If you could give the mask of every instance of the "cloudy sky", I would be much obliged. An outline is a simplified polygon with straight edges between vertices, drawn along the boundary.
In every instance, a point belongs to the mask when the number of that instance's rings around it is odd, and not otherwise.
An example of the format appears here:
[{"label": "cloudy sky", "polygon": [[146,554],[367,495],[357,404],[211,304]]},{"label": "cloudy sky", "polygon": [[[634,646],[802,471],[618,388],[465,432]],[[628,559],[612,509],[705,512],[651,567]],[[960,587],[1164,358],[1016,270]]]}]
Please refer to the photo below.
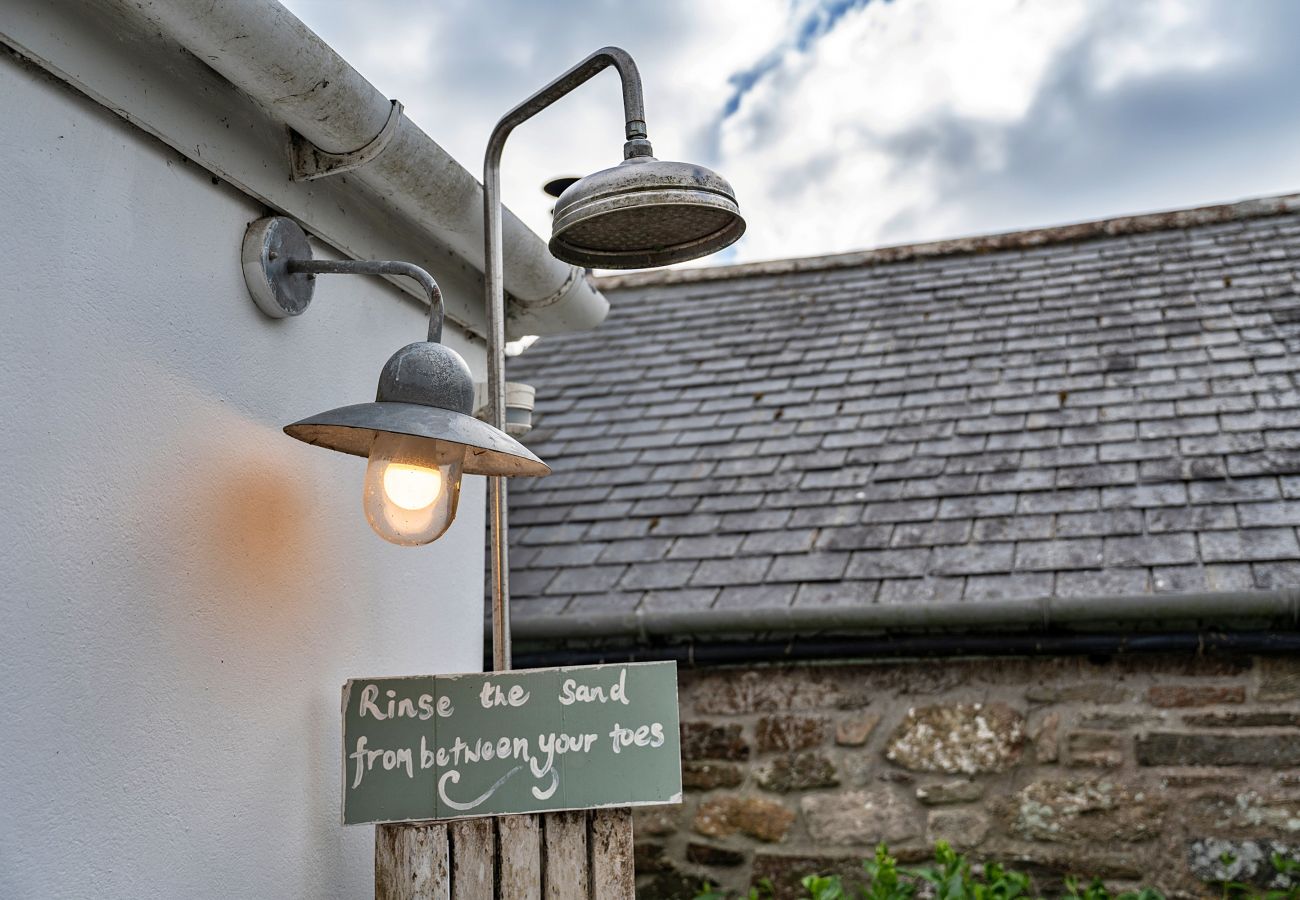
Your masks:
[{"label": "cloudy sky", "polygon": [[[1300,191],[1300,3],[1286,0],[557,0],[286,0],[289,7],[384,92],[400,100],[416,123],[478,175],[487,134],[504,111],[598,46],[620,44],[636,57],[644,77],[650,136],[660,158],[687,159],[713,167],[733,183],[750,228],[741,242],[711,263],[812,255]],[[547,179],[608,167],[621,159],[622,121],[617,79],[611,70],[515,132],[506,151],[503,179],[506,203],[541,235],[549,235]]]}]

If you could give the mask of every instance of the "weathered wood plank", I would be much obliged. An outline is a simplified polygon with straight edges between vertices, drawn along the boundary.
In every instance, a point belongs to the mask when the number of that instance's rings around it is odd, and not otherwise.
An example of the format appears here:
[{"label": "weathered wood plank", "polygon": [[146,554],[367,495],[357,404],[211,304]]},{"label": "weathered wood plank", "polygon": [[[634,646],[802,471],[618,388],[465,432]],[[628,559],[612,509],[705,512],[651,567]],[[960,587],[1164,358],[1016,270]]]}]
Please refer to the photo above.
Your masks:
[{"label": "weathered wood plank", "polygon": [[584,811],[550,813],[542,817],[544,841],[544,900],[589,900],[588,814]]},{"label": "weathered wood plank", "polygon": [[592,895],[597,900],[634,900],[635,876],[633,856],[633,830],[631,809],[626,807],[593,810],[591,819],[590,856]]},{"label": "weathered wood plank", "polygon": [[375,900],[449,900],[449,852],[446,826],[439,824],[376,825],[375,842]]},{"label": "weathered wood plank", "polygon": [[538,816],[534,814],[502,816],[498,818],[499,889],[498,900],[540,900],[542,895],[541,860],[541,830]]},{"label": "weathered wood plank", "polygon": [[494,900],[494,886],[496,846],[493,820],[488,818],[455,821],[449,825],[451,844],[452,886],[451,900]]}]

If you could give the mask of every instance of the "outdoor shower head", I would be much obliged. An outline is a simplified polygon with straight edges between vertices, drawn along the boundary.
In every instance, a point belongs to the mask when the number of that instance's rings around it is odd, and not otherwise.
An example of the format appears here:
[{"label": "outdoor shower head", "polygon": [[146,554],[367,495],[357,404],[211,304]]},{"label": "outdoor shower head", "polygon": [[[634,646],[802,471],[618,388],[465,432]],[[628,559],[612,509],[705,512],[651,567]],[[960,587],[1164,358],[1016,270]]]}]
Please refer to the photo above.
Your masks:
[{"label": "outdoor shower head", "polygon": [[746,230],[730,183],[709,169],[688,163],[660,161],[646,154],[625,159],[620,165],[585,176],[562,192],[553,211],[553,234],[548,246],[553,255],[566,262],[594,268],[621,269],[663,266],[708,255],[734,243]]}]

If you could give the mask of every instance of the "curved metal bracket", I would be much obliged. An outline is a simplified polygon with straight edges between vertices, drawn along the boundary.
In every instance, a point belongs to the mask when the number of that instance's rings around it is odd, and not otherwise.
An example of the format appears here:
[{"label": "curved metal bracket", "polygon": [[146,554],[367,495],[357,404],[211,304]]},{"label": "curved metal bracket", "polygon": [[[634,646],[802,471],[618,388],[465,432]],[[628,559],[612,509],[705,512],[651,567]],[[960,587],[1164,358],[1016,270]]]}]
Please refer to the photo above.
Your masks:
[{"label": "curved metal bracket", "polygon": [[441,291],[434,278],[425,270],[411,263],[399,261],[314,260],[306,234],[293,220],[286,217],[269,217],[252,222],[245,234],[242,250],[242,267],[250,294],[260,309],[274,319],[301,315],[311,303],[316,274],[400,275],[411,278],[423,288],[430,306],[428,341],[441,344],[444,313],[444,305]]},{"label": "curved metal bracket", "polygon": [[403,106],[399,101],[393,100],[387,121],[376,137],[363,147],[346,153],[334,153],[320,149],[296,132],[290,131],[290,158],[293,181],[313,180],[354,170],[370,163],[386,149],[396,132],[402,118]]}]

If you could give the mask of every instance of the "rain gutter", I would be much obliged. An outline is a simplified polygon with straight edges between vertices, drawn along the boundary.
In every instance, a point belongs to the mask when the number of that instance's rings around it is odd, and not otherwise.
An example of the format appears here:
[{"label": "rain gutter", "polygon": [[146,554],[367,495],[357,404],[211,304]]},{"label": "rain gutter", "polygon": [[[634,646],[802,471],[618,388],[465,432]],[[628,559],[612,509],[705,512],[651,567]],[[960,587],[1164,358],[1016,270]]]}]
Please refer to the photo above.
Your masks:
[{"label": "rain gutter", "polygon": [[1146,653],[1288,655],[1300,653],[1300,631],[1258,631],[1234,632],[1205,630],[1156,633],[982,634],[973,635],[933,634],[892,637],[800,638],[772,641],[683,642],[645,647],[629,646],[544,648],[519,651],[514,657],[519,668],[529,668],[672,660],[685,667],[728,665],[964,657],[1053,656],[1072,655],[1105,656]]},{"label": "rain gutter", "polygon": [[540,667],[672,659],[686,667],[899,658],[1100,655],[1147,653],[1206,653],[1293,654],[1300,651],[1300,590],[1083,597],[823,608],[785,608],[660,612],[646,611],[581,617],[515,617],[513,628],[518,666]]},{"label": "rain gutter", "polygon": [[700,639],[760,635],[797,635],[892,634],[926,632],[1033,632],[1127,630],[1166,630],[1196,622],[1199,626],[1254,628],[1277,626],[1300,628],[1300,591],[1294,590],[1121,595],[909,604],[867,604],[855,606],[716,609],[683,611],[636,611],[616,614],[527,616],[523,609],[512,624],[515,641],[548,644],[569,641],[631,641],[641,643],[673,639]]},{"label": "rain gutter", "polygon": [[[339,241],[350,229],[329,223],[350,211],[353,219],[368,216],[402,240],[423,245],[441,264],[421,259],[437,274],[466,265],[477,271],[478,297],[468,298],[473,311],[453,317],[482,334],[483,208],[481,184],[326,43],[275,0],[108,0],[26,2],[0,0],[0,39],[30,59],[272,206],[299,219],[305,228],[354,253],[367,238]],[[581,270],[552,258],[544,241],[507,210],[503,220],[504,276],[508,299],[508,335],[545,334],[593,328],[604,319],[609,305]],[[192,61],[167,51],[177,44],[255,102],[273,121],[297,134],[296,143],[312,161],[342,156],[349,166],[314,180],[291,180],[289,135],[280,130],[278,149],[225,168],[194,139],[196,133],[222,135],[211,143],[233,145],[247,129],[261,126],[190,69]],[[196,94],[191,109],[205,111],[224,104],[225,115],[190,111],[172,97],[182,87]],[[144,59],[156,67],[142,78]]]}]

